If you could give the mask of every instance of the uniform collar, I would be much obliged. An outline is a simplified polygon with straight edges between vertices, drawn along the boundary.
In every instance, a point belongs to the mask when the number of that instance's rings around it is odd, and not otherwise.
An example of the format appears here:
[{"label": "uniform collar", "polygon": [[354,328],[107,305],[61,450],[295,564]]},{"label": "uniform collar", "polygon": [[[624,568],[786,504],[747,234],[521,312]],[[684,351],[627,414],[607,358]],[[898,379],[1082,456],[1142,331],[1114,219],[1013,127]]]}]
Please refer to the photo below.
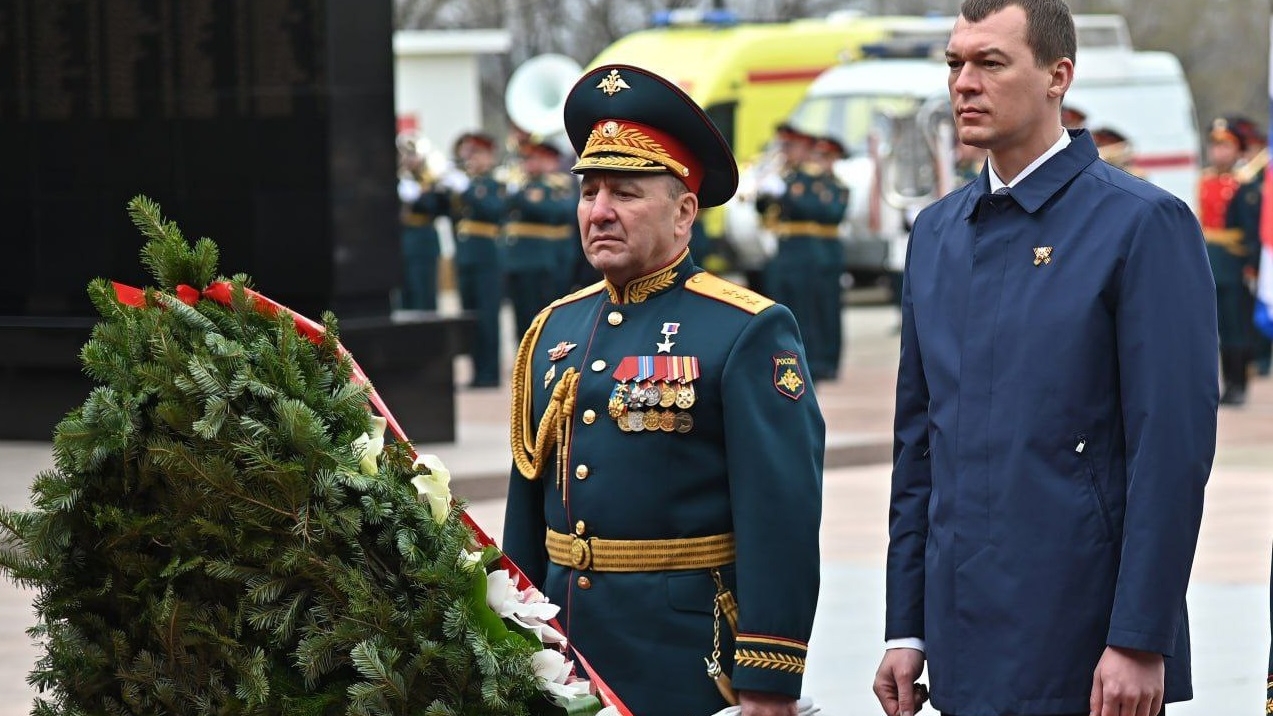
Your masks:
[{"label": "uniform collar", "polygon": [[663,292],[681,283],[693,273],[695,268],[687,247],[670,265],[631,280],[621,290],[607,280],[604,282],[611,304],[631,304],[642,303],[652,296]]},{"label": "uniform collar", "polygon": [[[1010,195],[1028,214],[1036,212],[1076,176],[1100,157],[1088,130],[1067,130],[1071,143],[1035,169],[1017,185],[1012,187]],[[989,193],[989,161],[975,183],[977,191],[968,191],[964,198],[965,206],[964,217],[969,220],[975,217],[982,196]]]}]

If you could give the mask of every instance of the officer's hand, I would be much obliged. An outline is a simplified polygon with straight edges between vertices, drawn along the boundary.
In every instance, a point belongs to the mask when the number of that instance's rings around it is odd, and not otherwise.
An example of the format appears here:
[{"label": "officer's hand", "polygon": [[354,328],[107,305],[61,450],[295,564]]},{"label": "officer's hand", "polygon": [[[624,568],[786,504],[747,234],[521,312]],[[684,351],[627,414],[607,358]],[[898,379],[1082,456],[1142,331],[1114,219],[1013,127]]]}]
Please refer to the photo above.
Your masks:
[{"label": "officer's hand", "polygon": [[887,716],[910,716],[916,713],[920,705],[916,703],[914,684],[922,673],[925,656],[921,650],[906,648],[893,648],[886,651],[874,681],[873,690]]},{"label": "officer's hand", "polygon": [[787,187],[785,180],[778,173],[771,173],[762,178],[758,183],[757,188],[757,194],[768,197],[780,197],[786,193]]},{"label": "officer's hand", "polygon": [[438,183],[440,186],[453,193],[460,194],[464,193],[468,188],[470,183],[469,177],[461,170],[453,168],[449,170],[440,178]]},{"label": "officer's hand", "polygon": [[1164,659],[1162,654],[1110,646],[1106,648],[1095,670],[1089,705],[1092,716],[1157,716],[1162,707],[1164,694]]},{"label": "officer's hand", "polygon": [[423,192],[422,186],[419,182],[412,179],[403,178],[399,180],[398,187],[398,192],[400,200],[405,203],[412,203],[419,199]]},{"label": "officer's hand", "polygon": [[797,716],[796,698],[785,695],[759,691],[739,690],[739,697],[741,712],[741,716]]}]

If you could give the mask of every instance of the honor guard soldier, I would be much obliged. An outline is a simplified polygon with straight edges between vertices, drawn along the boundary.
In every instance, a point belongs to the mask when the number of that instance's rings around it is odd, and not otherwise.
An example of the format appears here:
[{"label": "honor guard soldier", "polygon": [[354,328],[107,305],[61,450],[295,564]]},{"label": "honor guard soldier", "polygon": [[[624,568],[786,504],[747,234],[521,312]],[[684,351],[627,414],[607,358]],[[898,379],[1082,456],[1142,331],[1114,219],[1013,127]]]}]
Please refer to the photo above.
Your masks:
[{"label": "honor guard soldier", "polygon": [[411,149],[402,159],[398,188],[400,201],[401,245],[405,274],[400,308],[408,310],[437,311],[437,291],[438,261],[440,254],[439,236],[434,223],[435,219],[447,213],[447,195],[436,185],[435,178],[428,171],[423,157]]},{"label": "honor guard soldier", "polygon": [[[834,231],[823,228],[820,235],[821,259],[817,265],[818,333],[823,336],[821,356],[810,358],[816,378],[836,380],[843,350],[842,279],[845,263],[843,245],[838,230],[849,204],[849,191],[834,173],[835,163],[848,157],[848,150],[838,138],[829,136],[817,138],[813,148],[812,161],[819,179],[815,187],[823,207],[819,223],[824,227],[831,227]],[[818,347],[810,346],[807,350],[814,351]]]},{"label": "honor guard soldier", "polygon": [[786,168],[779,180],[767,178],[759,185],[756,208],[773,228],[778,240],[777,251],[767,266],[764,284],[769,295],[790,308],[795,317],[808,352],[813,380],[834,378],[838,365],[838,356],[831,358],[834,340],[828,333],[826,271],[828,241],[838,243],[840,223],[847,205],[847,195],[839,194],[842,188],[832,174],[824,171],[812,161],[812,152],[817,138],[789,127],[784,127],[783,146],[787,159]]},{"label": "honor guard soldier", "polygon": [[465,173],[451,181],[452,199],[451,214],[455,227],[455,267],[462,309],[475,313],[477,328],[471,351],[473,366],[472,387],[494,387],[499,385],[499,355],[500,345],[499,312],[503,293],[499,239],[505,208],[505,187],[492,175],[495,164],[495,141],[485,133],[467,133],[458,142],[460,159]]},{"label": "honor guard soldier", "polygon": [[[1258,279],[1261,248],[1260,230],[1265,174],[1269,161],[1269,149],[1266,135],[1254,121],[1245,117],[1235,117],[1230,119],[1232,128],[1245,140],[1246,148],[1242,163],[1236,171],[1240,185],[1230,205],[1228,224],[1240,228],[1244,234],[1244,244],[1252,248],[1252,262],[1245,276],[1250,298],[1250,313],[1254,312],[1255,289]],[[1250,355],[1257,375],[1268,376],[1270,372],[1270,362],[1273,352],[1270,337],[1250,322]]]},{"label": "honor guard soldier", "polygon": [[1221,370],[1224,388],[1219,402],[1223,405],[1242,405],[1246,402],[1247,370],[1249,359],[1251,304],[1244,277],[1247,272],[1252,271],[1258,256],[1258,235],[1247,236],[1239,226],[1231,224],[1233,217],[1230,207],[1242,181],[1234,170],[1247,144],[1224,117],[1213,121],[1210,136],[1209,163],[1200,180],[1199,199],[1200,218],[1216,288]]},{"label": "honor guard soldier", "polygon": [[706,716],[739,699],[744,714],[796,714],[819,582],[818,539],[825,432],[796,323],[786,307],[696,267],[686,247],[698,208],[721,205],[733,195],[738,172],[727,142],[704,112],[672,82],[633,66],[605,65],[586,73],[567,95],[563,115],[582,179],[578,214],[584,254],[605,279],[554,302],[537,316],[518,350],[512,381],[511,444],[514,456],[502,547],[558,606],[566,636],[634,713],[643,716]]},{"label": "honor guard soldier", "polygon": [[[524,334],[536,314],[566,289],[567,275],[573,273],[573,255],[579,250],[572,240],[575,236],[575,210],[577,203],[577,184],[573,178],[555,171],[560,157],[560,151],[550,143],[531,138],[524,147],[522,185],[509,188],[504,230],[507,247],[507,273],[518,335]],[[572,259],[568,266],[563,265],[568,255]]]}]

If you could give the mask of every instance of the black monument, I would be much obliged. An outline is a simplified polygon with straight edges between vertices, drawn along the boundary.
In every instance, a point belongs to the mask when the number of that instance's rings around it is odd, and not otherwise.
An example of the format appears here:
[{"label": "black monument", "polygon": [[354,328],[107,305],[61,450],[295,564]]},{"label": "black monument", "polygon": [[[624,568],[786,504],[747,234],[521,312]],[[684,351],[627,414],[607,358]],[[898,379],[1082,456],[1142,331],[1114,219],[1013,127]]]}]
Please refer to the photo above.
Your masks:
[{"label": "black monument", "polygon": [[221,271],[249,273],[262,293],[312,318],[330,307],[341,320],[343,341],[373,380],[414,441],[454,441],[453,356],[463,343],[460,321],[443,319],[403,324],[389,321],[390,293],[400,282],[395,164],[391,2],[335,0],[0,0],[0,319],[0,438],[49,439],[57,420],[86,397],[90,384],[79,373],[78,352],[94,322],[84,286],[97,275],[136,285],[144,280],[137,256],[143,239],[129,221],[125,204],[136,194],[150,195],[190,238],[209,236],[221,247]]}]

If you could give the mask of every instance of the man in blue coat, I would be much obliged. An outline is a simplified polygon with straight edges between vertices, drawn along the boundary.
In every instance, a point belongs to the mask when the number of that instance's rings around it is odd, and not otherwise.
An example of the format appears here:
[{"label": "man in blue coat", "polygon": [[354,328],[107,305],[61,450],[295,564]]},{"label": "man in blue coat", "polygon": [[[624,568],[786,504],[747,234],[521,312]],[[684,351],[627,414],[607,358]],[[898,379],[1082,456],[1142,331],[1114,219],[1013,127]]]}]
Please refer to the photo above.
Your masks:
[{"label": "man in blue coat", "polygon": [[578,211],[584,254],[605,279],[554,302],[537,317],[519,347],[512,380],[511,439],[515,462],[508,495],[503,548],[562,611],[558,617],[569,640],[637,716],[710,716],[737,698],[744,716],[795,716],[818,591],[818,539],[825,432],[795,320],[784,306],[695,267],[687,247],[697,209],[723,204],[737,188],[737,169],[728,145],[704,112],[674,84],[647,71],[624,65],[605,65],[587,73],[564,102],[565,126],[580,159],[573,169],[583,176]]},{"label": "man in blue coat", "polygon": [[1176,197],[1103,162],[1086,130],[1062,130],[1059,110],[1074,73],[1075,32],[1064,0],[965,0],[948,44],[949,88],[959,140],[990,152],[980,177],[923,211],[915,223],[905,270],[887,573],[886,650],[874,687],[886,714],[915,712],[914,683],[927,660],[933,706],[957,716],[1052,715],[1146,716],[1160,713],[1163,703],[1192,698],[1185,598],[1215,443],[1218,379],[1215,295],[1200,228],[1190,209]]}]

